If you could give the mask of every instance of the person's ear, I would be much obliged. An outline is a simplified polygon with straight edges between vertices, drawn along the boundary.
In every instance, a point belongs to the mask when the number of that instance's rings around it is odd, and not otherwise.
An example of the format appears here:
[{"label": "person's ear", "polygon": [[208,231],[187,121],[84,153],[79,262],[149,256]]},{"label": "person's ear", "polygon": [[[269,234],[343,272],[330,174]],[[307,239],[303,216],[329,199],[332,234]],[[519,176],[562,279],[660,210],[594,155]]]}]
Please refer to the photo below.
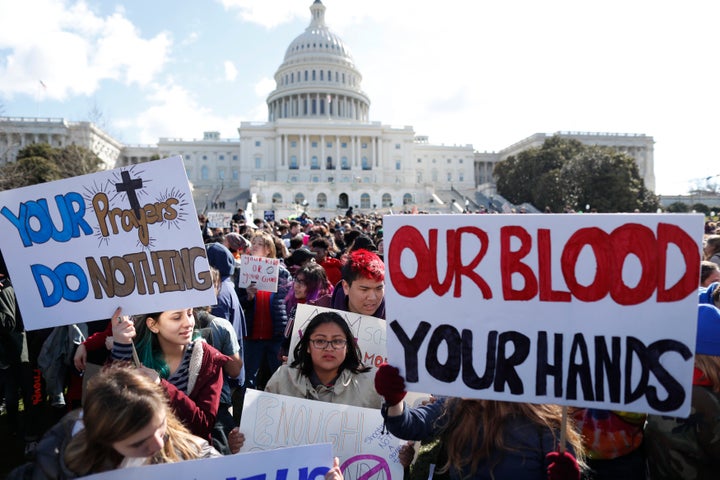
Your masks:
[{"label": "person's ear", "polygon": [[350,294],[349,293],[350,285],[346,280],[342,280],[342,287],[345,294],[346,295]]},{"label": "person's ear", "polygon": [[150,317],[146,317],[146,325],[147,327],[152,333],[157,334],[159,330],[157,326],[157,322],[154,318]]}]

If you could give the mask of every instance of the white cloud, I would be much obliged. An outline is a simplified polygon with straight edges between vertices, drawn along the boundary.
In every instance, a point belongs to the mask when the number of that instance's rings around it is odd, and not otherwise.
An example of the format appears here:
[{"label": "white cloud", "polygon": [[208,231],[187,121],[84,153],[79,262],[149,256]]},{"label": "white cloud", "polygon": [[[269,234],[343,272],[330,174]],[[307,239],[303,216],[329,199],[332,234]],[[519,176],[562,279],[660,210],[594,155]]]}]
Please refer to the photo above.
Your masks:
[{"label": "white cloud", "polygon": [[269,77],[264,77],[256,83],[254,88],[255,94],[259,97],[265,98],[275,89],[276,85],[275,80]]},{"label": "white cloud", "polygon": [[237,11],[239,16],[242,20],[258,24],[269,29],[293,20],[295,18],[303,18],[307,17],[307,9],[310,4],[304,5],[296,0],[275,0],[271,1],[263,0],[219,0],[226,10]]},{"label": "white cloud", "polygon": [[242,119],[238,116],[232,116],[222,117],[214,114],[211,109],[201,106],[191,92],[181,86],[172,84],[166,85],[153,84],[151,88],[152,92],[147,98],[147,102],[152,105],[131,118],[119,120],[113,123],[115,127],[124,129],[131,128],[136,128],[140,131],[139,136],[140,142],[144,144],[154,144],[162,137],[193,139],[202,138],[203,132],[208,131],[220,131],[223,138],[237,138],[237,127]]},{"label": "white cloud", "polygon": [[[134,25],[119,10],[103,19],[91,11],[83,1],[70,4],[49,0],[30,0],[22,2],[3,2],[0,6],[0,50],[5,52],[0,59],[0,90],[6,98],[21,93],[40,99],[47,98],[62,100],[74,95],[91,95],[98,89],[99,81],[113,79],[129,84],[147,85],[164,67],[172,42],[167,33],[161,33],[150,39],[143,39]],[[47,85],[46,90],[39,86],[39,79]]]},{"label": "white cloud", "polygon": [[237,68],[232,61],[226,60],[224,63],[225,79],[228,81],[233,81],[237,78],[238,72]]},{"label": "white cloud", "polygon": [[196,42],[197,42],[200,37],[199,33],[194,31],[190,32],[185,38],[184,37],[180,43],[180,45],[184,47],[192,44]]}]

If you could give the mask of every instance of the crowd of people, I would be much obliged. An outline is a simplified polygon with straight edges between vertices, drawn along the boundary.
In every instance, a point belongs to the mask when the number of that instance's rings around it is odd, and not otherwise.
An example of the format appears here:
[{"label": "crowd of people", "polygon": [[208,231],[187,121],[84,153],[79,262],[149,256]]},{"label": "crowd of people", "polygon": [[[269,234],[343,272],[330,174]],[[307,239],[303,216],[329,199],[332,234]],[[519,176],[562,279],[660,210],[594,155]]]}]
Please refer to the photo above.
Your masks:
[{"label": "crowd of people", "polygon": [[[82,325],[83,338],[70,353],[65,351],[62,395],[49,395],[38,356],[55,329],[25,331],[5,262],[0,263],[0,390],[11,435],[26,444],[26,462],[13,471],[10,478],[71,478],[124,467],[236,454],[246,438],[239,428],[245,392],[248,388],[313,400],[380,409],[388,431],[406,441],[399,454],[407,479],[447,478],[594,479],[624,479],[717,478],[720,459],[720,235],[706,234],[701,271],[692,415],[687,419],[579,408],[563,412],[559,406],[435,396],[416,408],[405,404],[405,384],[397,368],[384,364],[377,368],[364,364],[357,341],[343,317],[331,311],[313,316],[293,351],[289,352],[298,305],[309,304],[385,319],[382,217],[352,213],[329,220],[302,215],[293,219],[248,221],[239,209],[230,227],[214,228],[198,217],[215,286],[216,304],[194,309],[179,304],[175,309],[128,317],[118,308],[111,318]],[[279,259],[278,291],[270,292],[239,282],[240,261],[243,255]],[[50,408],[56,421],[43,425],[38,411]],[[325,477],[335,480],[343,478],[336,461]]]}]

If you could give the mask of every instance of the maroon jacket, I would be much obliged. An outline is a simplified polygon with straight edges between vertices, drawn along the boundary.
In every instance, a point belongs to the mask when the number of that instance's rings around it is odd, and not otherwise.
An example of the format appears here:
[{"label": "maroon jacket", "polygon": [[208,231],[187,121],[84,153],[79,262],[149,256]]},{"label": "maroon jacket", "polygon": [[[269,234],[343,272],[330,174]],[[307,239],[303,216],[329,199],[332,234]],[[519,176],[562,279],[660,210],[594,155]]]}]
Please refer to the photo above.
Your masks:
[{"label": "maroon jacket", "polygon": [[211,442],[210,435],[214,425],[220,401],[220,396],[223,384],[223,367],[230,358],[205,342],[196,340],[194,350],[202,347],[202,362],[198,364],[192,360],[189,369],[190,382],[195,376],[195,384],[188,396],[166,380],[162,378],[161,383],[167,394],[174,413],[193,434]]}]

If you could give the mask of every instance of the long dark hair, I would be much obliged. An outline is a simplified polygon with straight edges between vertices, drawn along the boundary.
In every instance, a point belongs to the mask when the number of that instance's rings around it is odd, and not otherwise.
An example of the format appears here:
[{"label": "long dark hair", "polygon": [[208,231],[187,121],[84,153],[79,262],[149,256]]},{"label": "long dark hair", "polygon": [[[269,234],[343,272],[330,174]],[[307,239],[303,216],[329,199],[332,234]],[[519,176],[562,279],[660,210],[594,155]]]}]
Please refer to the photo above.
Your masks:
[{"label": "long dark hair", "polygon": [[347,342],[347,347],[345,359],[338,369],[338,374],[345,369],[347,369],[354,373],[361,373],[369,371],[370,367],[362,363],[362,354],[355,338],[352,333],[348,324],[340,315],[334,312],[322,312],[315,316],[308,324],[294,350],[294,359],[290,366],[295,368],[299,368],[305,376],[310,376],[314,367],[311,356],[309,352],[309,341],[311,336],[318,327],[323,324],[334,323],[340,327],[344,335]]}]

